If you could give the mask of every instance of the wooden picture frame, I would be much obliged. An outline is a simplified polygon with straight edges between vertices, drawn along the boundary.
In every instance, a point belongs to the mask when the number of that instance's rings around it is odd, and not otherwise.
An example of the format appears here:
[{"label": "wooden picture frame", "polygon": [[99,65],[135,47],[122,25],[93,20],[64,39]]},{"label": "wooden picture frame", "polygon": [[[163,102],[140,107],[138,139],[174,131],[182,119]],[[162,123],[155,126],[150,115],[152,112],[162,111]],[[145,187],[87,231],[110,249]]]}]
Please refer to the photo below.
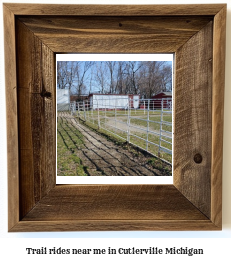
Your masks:
[{"label": "wooden picture frame", "polygon": [[[4,12],[4,26],[6,85],[8,161],[8,228],[10,232],[35,231],[145,230],[222,230],[222,211],[221,207],[223,120],[225,54],[226,4],[192,5],[66,5],[35,4],[3,4]],[[175,53],[174,164],[174,185],[55,185],[56,158],[55,151],[56,116],[55,90],[55,53]]]}]

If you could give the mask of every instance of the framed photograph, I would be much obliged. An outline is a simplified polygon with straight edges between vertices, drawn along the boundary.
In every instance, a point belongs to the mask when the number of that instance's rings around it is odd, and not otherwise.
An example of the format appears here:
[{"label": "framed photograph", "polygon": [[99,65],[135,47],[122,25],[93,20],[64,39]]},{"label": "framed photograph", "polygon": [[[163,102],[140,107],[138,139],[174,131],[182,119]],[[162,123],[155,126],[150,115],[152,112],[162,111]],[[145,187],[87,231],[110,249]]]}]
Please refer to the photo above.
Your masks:
[{"label": "framed photograph", "polygon": [[[190,5],[75,5],[29,4],[4,4],[5,77],[6,87],[8,166],[8,228],[9,232],[38,231],[160,230],[222,230],[222,154],[223,132],[223,102],[224,96],[226,4]],[[174,138],[172,143],[173,159],[172,164],[173,184],[155,184],[150,182],[138,184],[88,184],[56,184],[57,159],[56,146],[57,108],[56,97],[57,91],[56,56],[60,54],[144,54],[162,54],[174,54],[173,77],[173,129]],[[102,123],[98,116],[110,110],[101,103],[97,103],[92,96],[92,115],[96,114],[98,123]],[[136,108],[137,97],[127,109]],[[144,110],[147,104],[141,103],[137,108]],[[122,103],[120,96],[114,114]],[[90,111],[84,107],[83,118]]]},{"label": "framed photograph", "polygon": [[56,85],[57,131],[57,169],[56,184],[173,184],[172,167],[173,155],[172,150],[173,134],[172,130],[173,122],[173,62],[174,54],[75,54],[56,54],[56,69],[57,81]]}]

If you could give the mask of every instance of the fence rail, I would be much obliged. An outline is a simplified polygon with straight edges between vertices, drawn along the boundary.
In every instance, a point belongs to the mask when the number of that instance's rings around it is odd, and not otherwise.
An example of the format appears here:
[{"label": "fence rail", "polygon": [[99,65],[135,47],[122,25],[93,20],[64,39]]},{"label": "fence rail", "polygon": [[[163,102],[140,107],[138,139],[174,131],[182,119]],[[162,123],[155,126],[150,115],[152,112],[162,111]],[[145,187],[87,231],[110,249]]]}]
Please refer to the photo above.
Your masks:
[{"label": "fence rail", "polygon": [[70,112],[82,120],[90,122],[105,130],[125,140],[170,163],[171,163],[172,159],[172,99],[168,98],[158,99],[139,99],[139,103],[137,107],[137,99],[128,98],[104,99],[103,98],[89,101],[73,102],[70,105]]}]

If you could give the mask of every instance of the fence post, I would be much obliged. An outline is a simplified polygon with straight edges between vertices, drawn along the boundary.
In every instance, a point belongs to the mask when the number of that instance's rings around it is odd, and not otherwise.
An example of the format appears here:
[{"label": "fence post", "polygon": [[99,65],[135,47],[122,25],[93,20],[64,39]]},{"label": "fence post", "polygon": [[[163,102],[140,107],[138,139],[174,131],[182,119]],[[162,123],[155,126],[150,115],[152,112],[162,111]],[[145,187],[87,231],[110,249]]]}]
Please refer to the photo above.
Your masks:
[{"label": "fence post", "polygon": [[148,151],[148,145],[149,131],[149,117],[150,103],[150,99],[148,99],[147,115],[147,131],[146,146],[146,151]]},{"label": "fence post", "polygon": [[94,120],[93,109],[93,97],[92,99],[92,103],[90,103],[91,109],[91,116],[93,124],[94,124]]},{"label": "fence post", "polygon": [[70,102],[70,106],[69,107],[71,113],[71,117],[73,114],[73,104],[74,103]]},{"label": "fence post", "polygon": [[83,100],[83,104],[84,114],[84,119],[86,122],[86,115],[85,102]]},{"label": "fence post", "polygon": [[99,111],[99,107],[98,98],[97,100],[97,104],[98,118],[98,130],[100,127],[100,120]]},{"label": "fence post", "polygon": [[90,121],[89,108],[88,100],[85,102],[87,111],[86,113],[88,121]]},{"label": "fence post", "polygon": [[74,107],[74,115],[76,115],[76,101],[75,100],[73,105]]},{"label": "fence post", "polygon": [[158,155],[160,158],[160,152],[161,144],[162,134],[162,130],[163,116],[163,97],[161,100],[161,114],[160,125],[160,129],[159,144]]},{"label": "fence post", "polygon": [[131,114],[130,109],[130,98],[128,98],[128,111],[127,126],[127,142],[130,142],[130,112]]},{"label": "fence post", "polygon": [[117,134],[117,122],[116,124],[117,120],[117,98],[115,98],[115,131]]},{"label": "fence post", "polygon": [[78,111],[78,118],[80,118],[79,106],[79,102],[77,103]]}]

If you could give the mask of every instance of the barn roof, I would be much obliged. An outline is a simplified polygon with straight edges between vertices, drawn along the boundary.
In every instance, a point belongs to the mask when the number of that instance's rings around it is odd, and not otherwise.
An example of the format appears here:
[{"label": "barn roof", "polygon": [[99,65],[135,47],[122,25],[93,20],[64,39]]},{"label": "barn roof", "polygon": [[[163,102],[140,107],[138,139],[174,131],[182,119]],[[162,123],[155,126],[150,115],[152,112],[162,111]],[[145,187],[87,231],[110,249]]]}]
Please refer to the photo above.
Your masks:
[{"label": "barn roof", "polygon": [[172,94],[172,92],[162,92],[166,95],[171,96]]},{"label": "barn roof", "polygon": [[167,96],[172,96],[172,92],[161,92],[157,94],[153,96],[153,97],[161,95],[161,94]]},{"label": "barn roof", "polygon": [[95,93],[91,93],[90,92],[89,97],[94,95],[109,96],[141,96],[138,94],[113,94],[107,93],[109,94]]}]

